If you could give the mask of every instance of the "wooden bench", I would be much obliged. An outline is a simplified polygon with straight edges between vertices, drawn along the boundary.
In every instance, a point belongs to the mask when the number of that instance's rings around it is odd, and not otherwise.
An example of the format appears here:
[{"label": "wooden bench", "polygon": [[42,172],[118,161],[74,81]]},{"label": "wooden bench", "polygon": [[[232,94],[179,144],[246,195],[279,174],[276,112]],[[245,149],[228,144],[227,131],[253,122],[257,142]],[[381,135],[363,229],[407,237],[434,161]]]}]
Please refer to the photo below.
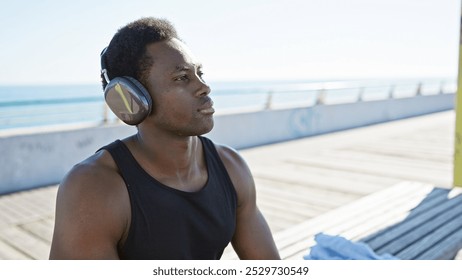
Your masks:
[{"label": "wooden bench", "polygon": [[334,210],[279,233],[275,235],[275,240],[282,258],[287,259],[300,259],[309,252],[309,248],[315,245],[314,236],[321,232],[332,235],[340,235],[350,240],[366,242],[377,254],[389,253],[401,259],[453,259],[462,247],[462,196],[457,189],[438,188],[431,185],[412,182],[403,182],[387,189],[364,197],[352,203]]},{"label": "wooden bench", "polygon": [[321,232],[331,235],[339,235],[353,241],[361,241],[366,243],[378,254],[389,253],[401,259],[453,259],[462,247],[462,196],[457,189],[438,188],[432,185],[413,182],[404,182],[361,198],[351,203],[304,222],[274,235],[275,242],[283,259],[303,259],[304,255],[308,254],[311,247],[315,245],[314,236]]}]

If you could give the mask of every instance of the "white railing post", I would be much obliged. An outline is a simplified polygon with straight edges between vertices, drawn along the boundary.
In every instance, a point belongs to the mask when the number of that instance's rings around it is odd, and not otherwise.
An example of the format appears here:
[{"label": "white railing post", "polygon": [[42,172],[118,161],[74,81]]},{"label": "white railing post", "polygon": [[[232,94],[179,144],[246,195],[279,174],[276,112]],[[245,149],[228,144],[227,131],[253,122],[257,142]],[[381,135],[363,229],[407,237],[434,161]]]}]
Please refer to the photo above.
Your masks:
[{"label": "white railing post", "polygon": [[105,103],[103,103],[103,124],[107,124],[108,122],[108,105]]},{"label": "white railing post", "polygon": [[363,100],[363,96],[365,89],[364,91],[364,87],[360,87],[359,90],[357,102],[362,102]]},{"label": "white railing post", "polygon": [[272,108],[272,104],[273,92],[271,91],[269,91],[267,95],[267,98],[264,109],[266,110],[270,110]]},{"label": "white railing post", "polygon": [[393,85],[391,85],[389,90],[388,97],[389,99],[393,99],[394,97],[394,92],[395,86]]},{"label": "white railing post", "polygon": [[318,91],[316,101],[316,105],[324,105],[325,103],[326,93],[324,88],[323,88]]},{"label": "white railing post", "polygon": [[417,86],[415,95],[418,96],[419,96],[423,93],[421,91],[422,89],[422,84],[420,81]]}]

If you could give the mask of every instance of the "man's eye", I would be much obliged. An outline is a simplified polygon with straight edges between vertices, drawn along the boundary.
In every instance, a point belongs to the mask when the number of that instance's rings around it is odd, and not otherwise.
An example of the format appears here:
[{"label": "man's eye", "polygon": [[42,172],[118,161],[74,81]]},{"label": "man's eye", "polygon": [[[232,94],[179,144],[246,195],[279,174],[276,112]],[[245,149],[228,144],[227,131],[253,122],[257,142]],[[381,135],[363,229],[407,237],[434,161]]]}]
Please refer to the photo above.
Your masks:
[{"label": "man's eye", "polygon": [[184,81],[188,80],[188,76],[187,75],[183,75],[178,77],[174,80],[179,81]]},{"label": "man's eye", "polygon": [[197,73],[199,77],[203,80],[204,80],[203,75],[204,77],[204,73],[202,71],[198,71],[198,73]]}]

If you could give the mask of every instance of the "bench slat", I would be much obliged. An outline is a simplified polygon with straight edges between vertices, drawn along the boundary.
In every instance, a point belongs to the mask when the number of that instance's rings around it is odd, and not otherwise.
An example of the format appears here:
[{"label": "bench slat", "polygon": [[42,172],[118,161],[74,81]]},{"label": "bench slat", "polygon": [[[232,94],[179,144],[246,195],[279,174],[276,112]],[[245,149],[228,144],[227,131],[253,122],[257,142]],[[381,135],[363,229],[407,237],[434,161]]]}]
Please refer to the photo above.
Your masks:
[{"label": "bench slat", "polygon": [[435,228],[443,224],[448,221],[449,215],[446,213],[459,212],[456,210],[447,211],[459,205],[462,206],[462,196],[459,196],[451,200],[447,200],[419,215],[415,215],[410,218],[406,218],[405,220],[391,228],[384,231],[373,239],[366,242],[374,251],[381,253],[387,252],[392,254],[396,254],[409,244],[411,241],[407,238],[409,234],[413,240],[421,238],[435,230]]},{"label": "bench slat", "polygon": [[436,230],[430,235],[428,235],[416,242],[410,247],[397,254],[397,257],[404,259],[438,259],[445,258],[445,255],[451,255],[451,259],[456,255],[462,242],[462,216],[459,215],[458,218],[454,219]]}]

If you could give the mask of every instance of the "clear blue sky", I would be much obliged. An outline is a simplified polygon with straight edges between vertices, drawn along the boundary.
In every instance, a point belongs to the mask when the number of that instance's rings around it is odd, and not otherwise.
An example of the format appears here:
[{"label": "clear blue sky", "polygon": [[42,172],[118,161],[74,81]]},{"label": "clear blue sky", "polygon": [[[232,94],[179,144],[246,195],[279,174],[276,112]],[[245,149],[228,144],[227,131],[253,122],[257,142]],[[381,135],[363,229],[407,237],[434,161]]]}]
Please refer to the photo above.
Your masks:
[{"label": "clear blue sky", "polygon": [[143,16],[153,16],[167,18],[175,25],[181,37],[202,61],[205,67],[206,78],[213,81],[232,80],[338,79],[345,78],[412,77],[456,77],[458,69],[458,53],[460,10],[460,0],[242,0],[226,1],[198,0],[194,1],[180,0],[127,0],[123,1],[89,0],[76,1],[56,0],[27,1],[23,0],[0,0],[0,85],[29,84],[71,84],[99,82],[99,54],[120,26]]}]

